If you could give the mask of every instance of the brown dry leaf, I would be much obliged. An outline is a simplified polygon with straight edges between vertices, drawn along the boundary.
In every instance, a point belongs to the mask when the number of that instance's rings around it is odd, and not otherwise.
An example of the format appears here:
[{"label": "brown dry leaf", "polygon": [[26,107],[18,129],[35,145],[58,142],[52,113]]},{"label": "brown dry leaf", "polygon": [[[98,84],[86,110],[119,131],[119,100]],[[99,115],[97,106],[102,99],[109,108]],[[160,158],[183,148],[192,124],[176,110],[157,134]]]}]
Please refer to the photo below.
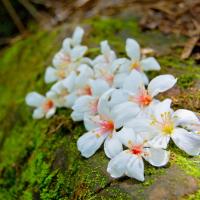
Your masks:
[{"label": "brown dry leaf", "polygon": [[195,36],[191,38],[186,42],[186,43],[183,50],[181,55],[181,59],[186,59],[190,56],[192,52],[200,37],[200,36]]}]

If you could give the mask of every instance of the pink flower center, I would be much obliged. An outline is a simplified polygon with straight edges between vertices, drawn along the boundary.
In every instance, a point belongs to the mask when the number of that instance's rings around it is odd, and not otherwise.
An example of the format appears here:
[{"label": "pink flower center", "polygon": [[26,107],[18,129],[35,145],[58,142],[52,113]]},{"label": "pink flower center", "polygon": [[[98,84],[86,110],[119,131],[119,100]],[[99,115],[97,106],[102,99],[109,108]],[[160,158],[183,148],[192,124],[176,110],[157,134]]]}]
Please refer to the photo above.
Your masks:
[{"label": "pink flower center", "polygon": [[52,108],[54,107],[54,102],[53,101],[49,99],[50,100],[45,101],[43,105],[43,108],[45,112],[47,112]]},{"label": "pink flower center", "polygon": [[143,87],[140,91],[138,95],[136,96],[130,96],[129,100],[130,98],[130,102],[131,101],[138,103],[140,106],[144,107],[149,105],[152,101],[152,97],[148,94],[147,90]]},{"label": "pink flower center", "polygon": [[114,129],[114,123],[111,121],[103,121],[99,122],[102,134],[103,133],[112,132]]},{"label": "pink flower center", "polygon": [[137,155],[139,155],[143,153],[143,145],[133,145],[131,149],[131,153]]},{"label": "pink flower center", "polygon": [[143,91],[140,96],[138,98],[139,104],[142,106],[147,106],[152,102],[152,98],[149,94],[148,96],[146,89],[144,93]]}]

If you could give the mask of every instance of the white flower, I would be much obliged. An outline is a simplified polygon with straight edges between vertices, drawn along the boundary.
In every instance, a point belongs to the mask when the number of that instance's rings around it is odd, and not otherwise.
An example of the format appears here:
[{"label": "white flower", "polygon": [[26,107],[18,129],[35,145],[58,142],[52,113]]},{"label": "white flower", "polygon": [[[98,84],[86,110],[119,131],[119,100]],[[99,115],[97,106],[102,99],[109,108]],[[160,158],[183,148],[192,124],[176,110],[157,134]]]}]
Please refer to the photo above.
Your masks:
[{"label": "white flower", "polygon": [[103,79],[108,82],[111,86],[116,87],[117,87],[122,84],[123,81],[125,77],[124,75],[122,78],[121,73],[119,76],[118,72],[118,65],[114,64],[113,64],[116,59],[116,55],[114,51],[112,50],[111,49],[107,41],[102,41],[101,44],[101,51],[102,55],[97,56],[94,60],[93,63],[95,73],[95,77]]},{"label": "white flower", "polygon": [[39,119],[44,117],[49,118],[55,114],[56,110],[56,105],[53,99],[51,99],[47,97],[41,95],[35,92],[30,92],[32,93],[28,93],[25,100],[27,104],[28,105],[34,107],[35,107],[35,109],[33,113],[33,118],[35,119]]},{"label": "white flower", "polygon": [[72,36],[72,38],[65,38],[63,42],[63,49],[67,49],[69,44],[73,47],[76,46],[77,46],[81,44],[84,33],[84,30],[80,27],[76,27]]},{"label": "white flower", "polygon": [[77,145],[78,149],[84,157],[88,158],[91,156],[99,149],[103,142],[104,142],[104,150],[106,154],[109,158],[111,158],[118,154],[118,153],[122,151],[122,145],[117,136],[117,134],[116,129],[119,128],[115,121],[112,111],[112,109],[109,105],[108,100],[109,102],[110,95],[113,91],[113,89],[109,90],[101,96],[99,100],[97,109],[98,115],[94,116],[90,116],[86,115],[85,114],[84,121],[85,128],[89,131],[86,133],[78,139]]},{"label": "white flower", "polygon": [[[198,119],[193,112],[184,109],[180,109],[174,112],[170,107],[171,103],[171,99],[167,99],[162,102],[158,103],[154,108],[154,115],[152,115],[151,120],[147,120],[153,129],[149,130],[149,133],[153,131],[154,135],[156,133],[155,137],[151,140],[149,142],[151,145],[157,148],[167,148],[170,138],[171,138],[176,145],[185,152],[190,155],[199,155],[200,151],[200,135],[196,133],[189,131],[183,127],[187,126],[186,127],[190,125],[191,124],[200,124]],[[142,119],[141,125],[141,127],[143,122],[148,119]]]},{"label": "white flower", "polygon": [[66,79],[59,81],[52,86],[50,90],[50,91],[47,92],[46,96],[51,99],[53,99],[57,107],[64,107],[71,108],[72,104],[73,105],[76,98],[76,97],[72,92],[74,91],[75,79],[77,78],[75,73],[73,71]]},{"label": "white flower", "polygon": [[91,95],[84,95],[78,98],[77,99],[72,107],[73,111],[71,115],[72,119],[75,121],[79,121],[83,120],[84,116],[84,115],[88,114],[87,115],[93,116],[97,114],[97,108],[99,97],[110,88],[107,82],[101,79],[94,80],[90,79],[92,80],[89,80],[89,85],[91,89]]},{"label": "white flower", "polygon": [[128,147],[128,150],[123,151],[110,160],[108,164],[107,170],[113,178],[118,178],[122,176],[126,175],[132,178],[134,178],[140,181],[144,181],[144,165],[143,158],[152,165],[158,167],[160,167],[166,165],[169,159],[169,152],[160,148],[154,148],[149,145],[148,144],[140,135],[141,134],[137,134],[130,128],[123,128],[119,133],[118,137],[119,137],[122,143],[127,147]]},{"label": "white flower", "polygon": [[134,69],[138,71],[141,75],[145,84],[148,84],[148,78],[145,74],[144,71],[159,70],[160,70],[160,66],[159,64],[154,57],[150,57],[142,59],[141,60],[141,55],[140,51],[141,51],[140,47],[137,41],[129,38],[129,39],[126,40],[126,52],[130,60],[128,59],[120,59],[121,64],[120,68],[120,72],[130,72]]},{"label": "white flower", "polygon": [[158,93],[163,92],[173,87],[176,82],[176,79],[171,75],[162,75],[158,76],[151,80],[146,90],[144,83],[144,82],[139,72],[135,70],[133,70],[129,76],[126,79],[123,85],[123,90],[127,93],[123,95],[126,96],[126,100],[115,106],[115,107],[113,111],[118,118],[120,118],[120,121],[126,122],[128,120],[135,117],[147,115],[152,112],[152,107],[159,101],[153,98],[158,94]]},{"label": "white flower", "polygon": [[77,29],[74,33],[73,38],[67,38],[64,40],[62,49],[57,53],[55,55],[53,59],[53,66],[54,67],[50,66],[46,69],[45,76],[45,82],[47,83],[56,82],[54,81],[65,79],[72,71],[76,71],[78,66],[82,63],[87,63],[88,59],[83,57],[87,50],[87,47],[85,46],[80,45],[81,40],[82,36],[82,32],[83,30],[79,28],[77,28]]}]

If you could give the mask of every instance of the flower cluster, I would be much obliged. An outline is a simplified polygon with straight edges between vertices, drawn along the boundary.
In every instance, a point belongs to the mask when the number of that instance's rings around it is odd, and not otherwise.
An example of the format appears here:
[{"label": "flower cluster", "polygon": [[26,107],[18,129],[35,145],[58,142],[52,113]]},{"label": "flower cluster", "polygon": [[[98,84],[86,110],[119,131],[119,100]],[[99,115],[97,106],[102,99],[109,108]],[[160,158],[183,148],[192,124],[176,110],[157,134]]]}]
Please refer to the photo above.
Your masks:
[{"label": "flower cluster", "polygon": [[143,159],[152,165],[158,167],[166,165],[169,160],[170,152],[167,150],[170,139],[182,150],[188,154],[194,156],[200,154],[200,136],[199,132],[200,122],[196,115],[191,111],[183,109],[174,111],[171,107],[171,99],[166,99],[162,102],[155,98],[160,93],[167,91],[176,84],[177,79],[170,74],[160,75],[150,81],[144,71],[156,70],[160,70],[160,65],[154,57],[144,57],[141,53],[140,45],[133,39],[127,39],[125,47],[127,58],[118,58],[116,54],[110,47],[107,41],[102,41],[100,45],[101,54],[93,59],[85,57],[88,47],[81,45],[84,32],[82,28],[77,27],[74,32],[72,38],[66,38],[63,42],[62,47],[59,52],[55,54],[51,65],[46,69],[45,76],[45,83],[54,83],[49,91],[43,96],[35,92],[29,93],[26,97],[26,103],[30,106],[34,107],[33,116],[34,119],[39,119],[44,117],[49,118],[55,114],[57,108],[63,107],[72,109],[71,117],[75,121],[83,121],[87,132],[80,137],[77,142],[77,147],[83,157],[90,158],[104,143],[104,149],[106,156],[111,159],[108,164],[107,171],[112,177],[117,178],[125,175],[144,182],[144,164]]}]

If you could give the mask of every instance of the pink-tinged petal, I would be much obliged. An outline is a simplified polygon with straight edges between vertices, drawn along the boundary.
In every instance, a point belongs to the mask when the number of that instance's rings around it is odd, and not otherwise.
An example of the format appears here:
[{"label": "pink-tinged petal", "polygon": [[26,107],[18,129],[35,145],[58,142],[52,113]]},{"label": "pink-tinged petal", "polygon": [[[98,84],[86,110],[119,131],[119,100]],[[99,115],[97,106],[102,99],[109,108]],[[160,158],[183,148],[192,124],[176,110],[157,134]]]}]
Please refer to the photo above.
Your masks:
[{"label": "pink-tinged petal", "polygon": [[148,90],[149,94],[153,97],[157,95],[158,93],[163,92],[164,92],[170,89],[176,84],[177,80],[174,76],[170,75],[160,75],[151,80],[148,86]]},{"label": "pink-tinged petal", "polygon": [[48,67],[46,70],[45,75],[45,83],[50,83],[54,82],[58,80],[58,78],[56,74],[56,69],[52,67]]},{"label": "pink-tinged petal", "polygon": [[56,110],[56,107],[51,108],[46,114],[46,117],[47,119],[51,117],[55,114]]},{"label": "pink-tinged petal", "polygon": [[126,167],[126,175],[132,178],[134,178],[140,181],[144,181],[144,164],[142,158],[139,156],[132,154],[130,159],[129,159],[127,164]]},{"label": "pink-tinged petal", "polygon": [[29,93],[28,93],[25,99],[27,105],[35,107],[37,107],[41,106],[41,104],[45,101],[45,97],[36,92],[31,92]]},{"label": "pink-tinged petal", "polygon": [[143,156],[145,160],[149,162],[152,165],[158,167],[165,166],[168,162],[169,161],[170,153],[167,151],[163,149],[153,148],[152,147],[144,149],[145,152]]},{"label": "pink-tinged petal", "polygon": [[146,71],[156,70],[156,71],[160,70],[160,65],[154,57],[147,57],[149,58],[142,59],[140,63],[143,70]]},{"label": "pink-tinged petal", "polygon": [[135,103],[129,102],[125,102],[120,104],[119,104],[113,107],[111,111],[111,113],[115,122],[115,127],[118,128],[122,127],[123,125],[127,123],[130,119],[135,118],[140,111],[140,107]]},{"label": "pink-tinged petal", "polygon": [[144,87],[144,83],[142,77],[141,78],[141,73],[135,70],[134,69],[131,73],[126,79],[123,85],[123,89],[131,92],[135,94],[138,94],[141,89],[142,88]]},{"label": "pink-tinged petal", "polygon": [[175,121],[177,126],[179,125],[194,124],[199,124],[200,126],[200,121],[196,115],[195,114],[195,113],[189,110],[183,109],[179,109],[173,113],[174,122]]},{"label": "pink-tinged petal", "polygon": [[89,83],[91,87],[92,95],[98,97],[99,97],[104,93],[110,88],[109,85],[105,80],[101,79],[98,79],[94,80],[89,80]]},{"label": "pink-tinged petal", "polygon": [[128,161],[131,157],[131,154],[126,151],[124,151],[120,153],[113,158],[112,158],[108,164],[107,171],[111,176],[111,177],[116,178],[122,177],[125,173],[126,167],[126,165]]},{"label": "pink-tinged petal", "polygon": [[79,151],[80,151],[82,156],[88,158],[92,156],[100,147],[104,141],[107,136],[106,134],[98,134],[98,129],[91,131],[86,133],[79,138],[77,142],[77,146]]},{"label": "pink-tinged petal", "polygon": [[193,133],[181,128],[176,128],[171,136],[174,142],[177,146],[188,154],[194,156],[199,155],[200,153],[200,135],[198,134]]},{"label": "pink-tinged petal", "polygon": [[157,148],[162,148],[166,149],[168,145],[170,138],[170,136],[168,135],[167,135],[160,134],[156,135],[153,139],[148,142],[152,147]]},{"label": "pink-tinged petal", "polygon": [[84,115],[84,125],[86,129],[86,130],[91,131],[97,128],[99,128],[100,124],[99,126],[99,123],[96,123],[100,121],[100,119],[98,115],[96,116],[94,116]]},{"label": "pink-tinged petal", "polygon": [[84,34],[84,30],[80,27],[76,27],[72,37],[72,44],[73,46],[80,45]]},{"label": "pink-tinged petal", "polygon": [[139,60],[140,58],[140,47],[137,41],[133,39],[128,38],[126,41],[126,50],[128,57],[135,60]]},{"label": "pink-tinged petal", "polygon": [[129,128],[125,127],[117,133],[117,136],[122,144],[129,148],[132,148],[132,145],[136,145],[141,144],[144,142],[143,138],[138,134],[135,133],[132,128]]},{"label": "pink-tinged petal", "polygon": [[43,118],[45,114],[43,110],[40,108],[38,108],[34,110],[33,115],[32,114],[33,119],[39,119]]},{"label": "pink-tinged petal", "polygon": [[[121,143],[117,137],[113,135],[111,136],[110,134],[106,139],[104,143],[104,149],[105,153],[108,158],[112,158],[117,155],[124,150],[123,149],[123,148]],[[114,132],[113,134],[115,134]]]}]

